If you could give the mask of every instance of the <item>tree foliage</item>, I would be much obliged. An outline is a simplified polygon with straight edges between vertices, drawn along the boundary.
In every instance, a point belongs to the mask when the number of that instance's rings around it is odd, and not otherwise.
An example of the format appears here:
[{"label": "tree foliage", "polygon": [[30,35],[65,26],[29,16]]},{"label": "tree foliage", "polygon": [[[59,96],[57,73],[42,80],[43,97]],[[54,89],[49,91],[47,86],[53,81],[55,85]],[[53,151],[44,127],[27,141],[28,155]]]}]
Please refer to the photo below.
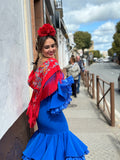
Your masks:
[{"label": "tree foliage", "polygon": [[112,57],[113,57],[114,52],[113,49],[114,48],[112,48],[108,50],[108,55]]},{"label": "tree foliage", "polygon": [[99,58],[103,56],[101,55],[99,50],[93,50],[92,53],[93,53],[93,57]]},{"label": "tree foliage", "polygon": [[112,48],[115,54],[116,52],[119,56],[120,52],[120,33],[118,33],[116,32],[113,37],[114,40],[112,44]]},{"label": "tree foliage", "polygon": [[74,41],[76,45],[77,50],[78,49],[82,49],[82,50],[84,54],[84,49],[86,49],[90,48],[91,44],[92,46],[91,39],[91,34],[87,32],[78,31],[74,33]]},{"label": "tree foliage", "polygon": [[116,47],[120,47],[120,33],[116,32],[113,37],[114,41],[114,42],[116,45]]},{"label": "tree foliage", "polygon": [[[120,53],[120,23],[119,21],[116,25],[116,32],[113,36],[113,40],[114,40],[112,44],[112,49],[115,54],[116,52],[119,57]],[[109,50],[108,49],[108,51],[109,51]]]},{"label": "tree foliage", "polygon": [[119,21],[116,25],[116,32],[119,33],[120,33],[120,23]]}]

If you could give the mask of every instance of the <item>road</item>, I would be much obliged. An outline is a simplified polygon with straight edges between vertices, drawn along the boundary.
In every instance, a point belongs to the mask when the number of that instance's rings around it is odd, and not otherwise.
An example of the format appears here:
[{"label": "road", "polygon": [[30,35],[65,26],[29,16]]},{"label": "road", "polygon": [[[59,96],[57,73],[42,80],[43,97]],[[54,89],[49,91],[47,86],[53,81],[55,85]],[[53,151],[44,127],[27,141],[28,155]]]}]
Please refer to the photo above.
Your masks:
[{"label": "road", "polygon": [[94,74],[96,79],[96,75],[100,76],[99,77],[105,81],[110,82],[114,82],[115,98],[115,108],[120,114],[120,92],[118,90],[118,77],[120,73],[120,66],[118,64],[110,62],[111,63],[95,63],[91,65],[86,67],[86,68],[89,72]]}]

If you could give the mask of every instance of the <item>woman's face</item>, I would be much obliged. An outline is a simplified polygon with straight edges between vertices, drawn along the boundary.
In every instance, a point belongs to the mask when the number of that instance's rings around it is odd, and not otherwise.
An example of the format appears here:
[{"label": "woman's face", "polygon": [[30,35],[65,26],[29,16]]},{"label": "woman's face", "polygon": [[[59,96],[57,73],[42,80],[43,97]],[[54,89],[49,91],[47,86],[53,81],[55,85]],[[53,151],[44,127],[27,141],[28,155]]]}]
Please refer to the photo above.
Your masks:
[{"label": "woman's face", "polygon": [[72,64],[72,58],[70,58],[70,64]]},{"label": "woman's face", "polygon": [[70,58],[70,64],[74,64],[74,62],[72,58]]},{"label": "woman's face", "polygon": [[42,53],[44,57],[49,58],[54,58],[54,56],[56,52],[57,47],[55,42],[52,38],[48,38],[45,42],[42,49]]}]

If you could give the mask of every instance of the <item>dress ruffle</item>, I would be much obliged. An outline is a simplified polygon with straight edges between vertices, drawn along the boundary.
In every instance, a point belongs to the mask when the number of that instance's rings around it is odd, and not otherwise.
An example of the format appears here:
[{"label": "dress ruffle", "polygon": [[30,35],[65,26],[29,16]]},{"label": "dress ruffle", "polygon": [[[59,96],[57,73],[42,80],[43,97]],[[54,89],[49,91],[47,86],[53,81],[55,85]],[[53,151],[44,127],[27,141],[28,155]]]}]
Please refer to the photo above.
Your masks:
[{"label": "dress ruffle", "polygon": [[70,96],[72,95],[72,90],[71,86],[73,82],[74,84],[74,80],[72,76],[69,77],[64,80],[62,80],[62,83],[59,83],[58,81],[58,90],[54,93],[52,97],[50,106],[48,110],[48,112],[49,110],[51,114],[58,114],[62,110],[66,108],[67,108],[67,107],[71,100],[72,100]]},{"label": "dress ruffle", "polygon": [[85,160],[85,159],[84,155],[89,153],[89,152],[86,145],[80,140],[71,132],[70,131],[64,132],[58,134],[54,134],[54,135],[39,133],[41,132],[37,131],[36,132],[32,137],[27,146],[27,148],[23,153],[23,160]]},{"label": "dress ruffle", "polygon": [[40,107],[39,113],[37,121],[39,129],[35,132],[29,141],[25,150],[24,150],[22,159],[25,160],[85,160],[85,154],[88,154],[89,152],[86,145],[71,132],[68,128],[67,122],[63,113],[62,110],[66,108],[72,99],[70,97],[72,94],[71,85],[74,81],[72,76],[71,76],[66,79],[61,81],[63,82],[62,83],[58,83],[58,90],[41,102]]}]

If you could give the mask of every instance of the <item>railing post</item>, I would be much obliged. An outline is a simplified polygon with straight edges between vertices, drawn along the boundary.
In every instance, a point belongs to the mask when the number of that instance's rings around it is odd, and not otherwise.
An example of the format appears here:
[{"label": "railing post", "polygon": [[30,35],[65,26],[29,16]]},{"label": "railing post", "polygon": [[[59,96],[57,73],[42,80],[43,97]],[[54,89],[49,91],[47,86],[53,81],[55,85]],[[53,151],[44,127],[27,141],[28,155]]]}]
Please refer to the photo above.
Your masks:
[{"label": "railing post", "polygon": [[87,75],[88,71],[86,71],[85,74],[85,87],[87,87]]},{"label": "railing post", "polygon": [[97,106],[99,109],[99,103],[98,105],[99,99],[99,76],[96,76],[96,80],[97,92]]},{"label": "railing post", "polygon": [[87,86],[89,92],[89,70],[87,73]]},{"label": "railing post", "polygon": [[83,83],[85,87],[85,71],[83,74]]},{"label": "railing post", "polygon": [[84,85],[86,88],[86,70],[84,73]]},{"label": "railing post", "polygon": [[94,84],[94,74],[92,74],[92,97],[94,100],[95,96],[95,92],[94,87],[95,89]]},{"label": "railing post", "polygon": [[110,96],[111,110],[111,126],[115,126],[115,109],[114,96],[114,83],[112,81],[110,84],[110,89],[111,87],[110,92]]},{"label": "railing post", "polygon": [[[105,111],[105,96],[103,99],[103,111]],[[104,80],[103,82],[103,97],[104,95],[104,91],[105,87]]]},{"label": "railing post", "polygon": [[84,82],[84,72],[81,71],[81,78]]},{"label": "railing post", "polygon": [[85,86],[86,88],[86,84],[87,74],[87,70],[85,73]]}]

